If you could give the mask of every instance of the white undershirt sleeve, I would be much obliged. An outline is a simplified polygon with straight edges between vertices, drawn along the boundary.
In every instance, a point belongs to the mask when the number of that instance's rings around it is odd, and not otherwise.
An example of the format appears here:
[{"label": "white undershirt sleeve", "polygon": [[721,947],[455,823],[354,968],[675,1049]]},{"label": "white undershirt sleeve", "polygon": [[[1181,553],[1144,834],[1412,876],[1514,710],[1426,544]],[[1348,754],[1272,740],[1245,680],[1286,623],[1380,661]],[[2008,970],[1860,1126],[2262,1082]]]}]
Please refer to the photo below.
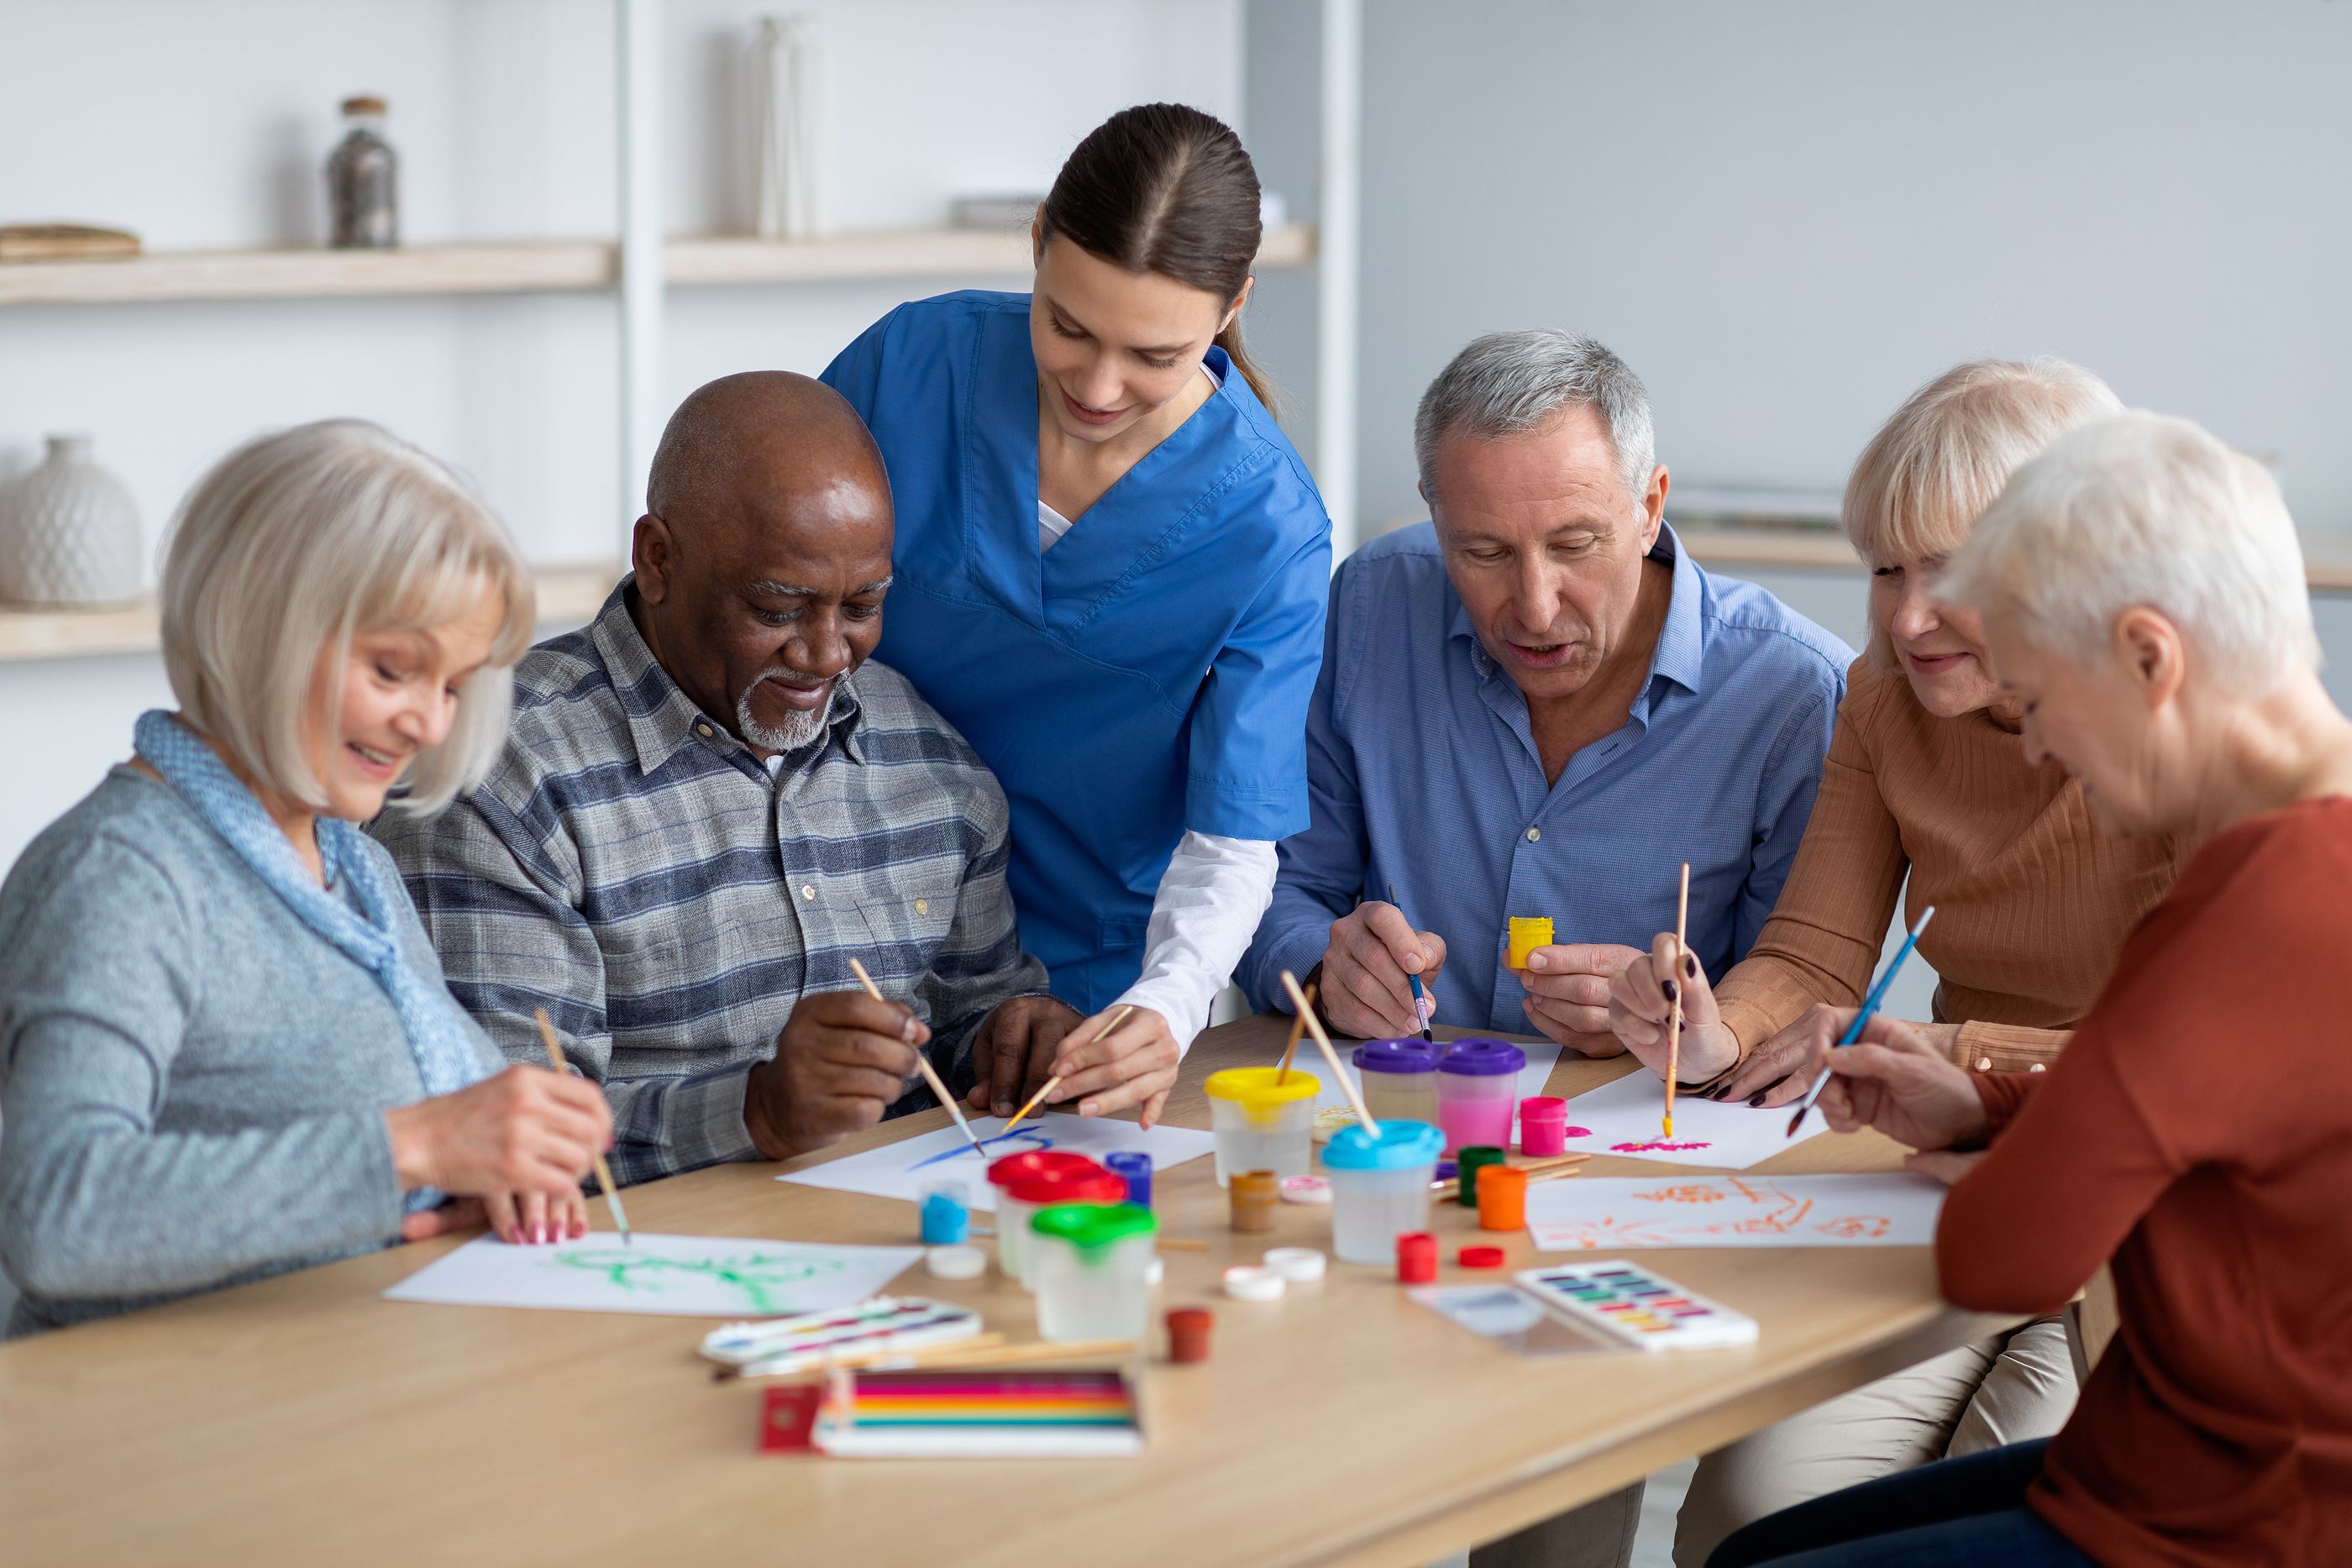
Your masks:
[{"label": "white undershirt sleeve", "polygon": [[1278,866],[1275,843],[1186,831],[1159,884],[1148,926],[1142,973],[1118,1001],[1151,1009],[1164,1017],[1181,1050],[1188,1050],[1194,1037],[1206,1027],[1213,1002],[1229,980],[1270,903]]}]

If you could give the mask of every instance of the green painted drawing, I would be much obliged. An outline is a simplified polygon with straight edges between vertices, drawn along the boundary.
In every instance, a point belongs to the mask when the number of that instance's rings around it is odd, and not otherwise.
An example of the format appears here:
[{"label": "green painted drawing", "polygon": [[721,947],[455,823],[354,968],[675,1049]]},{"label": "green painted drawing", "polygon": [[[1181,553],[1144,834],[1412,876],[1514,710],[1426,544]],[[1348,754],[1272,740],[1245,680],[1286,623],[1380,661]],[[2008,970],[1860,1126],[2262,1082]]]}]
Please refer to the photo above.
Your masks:
[{"label": "green painted drawing", "polygon": [[844,1262],[831,1258],[751,1253],[704,1259],[670,1258],[623,1246],[560,1249],[548,1260],[552,1265],[593,1273],[620,1290],[657,1295],[667,1293],[674,1285],[700,1282],[730,1288],[741,1294],[744,1312],[768,1316],[797,1310],[792,1293],[797,1288],[835,1280],[845,1270]]}]

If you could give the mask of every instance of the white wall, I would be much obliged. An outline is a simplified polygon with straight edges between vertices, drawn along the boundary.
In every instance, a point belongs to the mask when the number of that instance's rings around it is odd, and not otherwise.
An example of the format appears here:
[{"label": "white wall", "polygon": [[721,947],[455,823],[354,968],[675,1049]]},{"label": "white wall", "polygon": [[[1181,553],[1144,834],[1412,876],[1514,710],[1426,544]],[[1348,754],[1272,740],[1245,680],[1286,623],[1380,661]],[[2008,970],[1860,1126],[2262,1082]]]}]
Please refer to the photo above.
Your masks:
[{"label": "white wall", "polygon": [[[385,95],[401,165],[403,234],[410,242],[611,236],[615,225],[613,5],[597,0],[0,0],[0,222],[67,218],[131,226],[156,251],[313,244],[324,230],[321,163],[338,131],[336,102],[353,91]],[[335,413],[374,417],[468,470],[538,560],[617,558],[630,517],[615,458],[617,306],[603,295],[0,308],[0,479],[36,461],[45,432],[83,429],[138,498],[152,545],[176,500],[211,460],[257,430]],[[816,17],[824,52],[830,214],[843,229],[935,226],[960,193],[1044,188],[1076,138],[1119,106],[1167,97],[1239,114],[1239,0],[788,0]],[[0,868],[127,749],[131,718],[168,696],[156,658],[131,656],[55,664],[0,664],[0,705],[14,754],[0,774]],[[667,227],[677,235],[748,230],[748,162],[740,153],[741,82],[735,49],[756,15],[787,0],[676,0],[666,9]],[[814,371],[884,309],[945,283],[673,290],[666,382],[673,401],[711,376],[761,365]]]},{"label": "white wall", "polygon": [[[1417,393],[1454,351],[1479,331],[1537,324],[1575,325],[1612,344],[1646,378],[1655,402],[1661,456],[1685,482],[1761,481],[1835,489],[1865,436],[1910,389],[1958,359],[1985,354],[2062,353],[2099,370],[2132,402],[2193,415],[2241,447],[2278,455],[2289,500],[2306,527],[2352,526],[2346,361],[2352,349],[2352,202],[2345,199],[2352,120],[2352,6],[2328,0],[1988,0],[1891,5],[1874,0],[1490,0],[1474,6],[1366,0],[1361,513],[1372,527],[1416,509],[1407,431]],[[1312,0],[1252,0],[1251,101],[1311,89]],[[1283,119],[1262,113],[1261,157],[1287,158]]]}]

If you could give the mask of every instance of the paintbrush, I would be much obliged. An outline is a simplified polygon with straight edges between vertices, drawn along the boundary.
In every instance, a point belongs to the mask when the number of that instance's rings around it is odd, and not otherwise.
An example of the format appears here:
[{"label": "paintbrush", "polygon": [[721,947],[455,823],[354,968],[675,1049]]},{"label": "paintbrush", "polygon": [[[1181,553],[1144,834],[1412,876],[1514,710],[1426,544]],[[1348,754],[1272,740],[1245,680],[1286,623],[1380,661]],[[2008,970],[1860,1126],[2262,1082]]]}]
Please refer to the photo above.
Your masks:
[{"label": "paintbrush", "polygon": [[[976,1155],[984,1155],[981,1141],[973,1132],[956,1100],[950,1092],[922,1051],[918,1049],[916,1053],[918,1068],[936,1096],[947,1110]],[[848,960],[848,965],[865,990],[878,1003],[887,1001],[862,962],[853,955]]]},{"label": "paintbrush", "polygon": [[[1679,1037],[1682,1026],[1682,988],[1689,977],[1679,972],[1674,977],[1675,988],[1670,1004],[1668,1063],[1664,1078],[1664,1108],[1662,1121],[1663,1139],[1670,1142],[1674,1136],[1673,1110],[1678,1070]],[[1676,971],[1685,970],[1687,905],[1690,863],[1683,862],[1681,869],[1675,948],[1672,961]]]},{"label": "paintbrush", "polygon": [[[1010,1135],[1017,1124],[1030,1114],[1064,1080],[1059,1074],[1049,1078],[1027,1102],[1020,1107],[996,1136],[1000,1139]],[[1135,1005],[1129,1004],[1118,1009],[1086,1043],[1090,1045],[1100,1041],[1116,1030],[1135,1009]]]},{"label": "paintbrush", "polygon": [[[1880,1007],[1885,994],[1935,914],[1935,905],[1927,905],[1864,1001],[1848,1029],[1836,1043],[1841,1049],[1856,1043],[1866,1022]],[[1827,1067],[1799,1104],[1788,1125],[1786,1136],[1793,1137],[1808,1112],[1811,1109],[1832,1074]]]},{"label": "paintbrush", "polygon": [[[633,1245],[633,1236],[604,1154],[599,1152],[594,1156],[594,1171],[613,1219],[627,1245]],[[561,1074],[567,1071],[564,1056],[547,1013],[541,1007],[535,1009],[536,1022],[552,1069]]]},{"label": "paintbrush", "polygon": [[1357,1113],[1362,1129],[1377,1141],[1381,1134],[1381,1126],[1369,1109],[1359,1086],[1342,1069],[1335,1049],[1292,973],[1285,969],[1280,977],[1287,993]]},{"label": "paintbrush", "polygon": [[[1414,1002],[1416,1019],[1420,1025],[1420,1033],[1425,1042],[1435,1045],[1429,1025],[1431,1010],[1419,973],[1409,970],[1408,977]],[[1390,903],[1402,914],[1394,884],[1391,882],[1385,884]]]},{"label": "paintbrush", "polygon": [[[1293,1056],[1305,1030],[1305,1017],[1303,1013],[1294,1019],[1278,1069],[1276,1082],[1278,1086],[1285,1083]],[[1305,988],[1304,994],[1310,1007],[1316,998],[1318,988],[1315,983],[1309,983]]]}]

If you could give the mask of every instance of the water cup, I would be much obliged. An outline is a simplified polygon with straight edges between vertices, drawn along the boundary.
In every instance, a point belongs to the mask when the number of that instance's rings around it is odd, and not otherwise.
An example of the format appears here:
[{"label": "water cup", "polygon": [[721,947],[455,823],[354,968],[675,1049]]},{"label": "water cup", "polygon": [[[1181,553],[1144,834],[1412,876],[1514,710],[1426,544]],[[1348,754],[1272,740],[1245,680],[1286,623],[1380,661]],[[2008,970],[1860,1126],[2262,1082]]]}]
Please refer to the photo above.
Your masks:
[{"label": "water cup", "polygon": [[1396,1257],[1397,1238],[1426,1229],[1436,1163],[1444,1139],[1439,1128],[1425,1123],[1401,1119],[1381,1121],[1377,1137],[1360,1126],[1340,1131],[1324,1149],[1324,1166],[1332,1187],[1333,1251],[1344,1261],[1386,1265]]},{"label": "water cup", "polygon": [[1418,1039],[1388,1039],[1369,1041],[1356,1048],[1352,1059],[1360,1076],[1366,1103],[1377,1122],[1393,1119],[1436,1123],[1436,1073],[1440,1049]]},{"label": "water cup", "polygon": [[1030,1218],[1030,1233],[1024,1250],[1037,1298],[1037,1320],[1041,1337],[1052,1343],[1107,1339],[1141,1340],[1148,1325],[1150,1289],[1148,1278],[1155,1254],[1156,1220],[1150,1210],[1124,1203],[1108,1205],[1057,1205],[1040,1209]]},{"label": "water cup", "polygon": [[1276,1067],[1228,1069],[1210,1075],[1203,1085],[1212,1107],[1216,1182],[1225,1187],[1234,1174],[1259,1170],[1271,1171],[1278,1177],[1307,1174],[1310,1166],[1315,1100],[1321,1091],[1316,1076],[1293,1069],[1284,1079]]},{"label": "water cup", "polygon": [[1030,1219],[1039,1208],[1065,1202],[1104,1204],[1121,1202],[1127,1194],[1124,1182],[1085,1155],[1052,1151],[1033,1151],[999,1159],[989,1166],[988,1176],[998,1194],[996,1229],[999,1268],[1008,1279],[1024,1279],[1024,1247],[1028,1236]]},{"label": "water cup", "polygon": [[1437,1067],[1437,1124],[1444,1137],[1445,1153],[1472,1145],[1509,1146],[1518,1073],[1526,1066],[1526,1055],[1518,1047],[1495,1040],[1466,1038],[1449,1043]]}]

